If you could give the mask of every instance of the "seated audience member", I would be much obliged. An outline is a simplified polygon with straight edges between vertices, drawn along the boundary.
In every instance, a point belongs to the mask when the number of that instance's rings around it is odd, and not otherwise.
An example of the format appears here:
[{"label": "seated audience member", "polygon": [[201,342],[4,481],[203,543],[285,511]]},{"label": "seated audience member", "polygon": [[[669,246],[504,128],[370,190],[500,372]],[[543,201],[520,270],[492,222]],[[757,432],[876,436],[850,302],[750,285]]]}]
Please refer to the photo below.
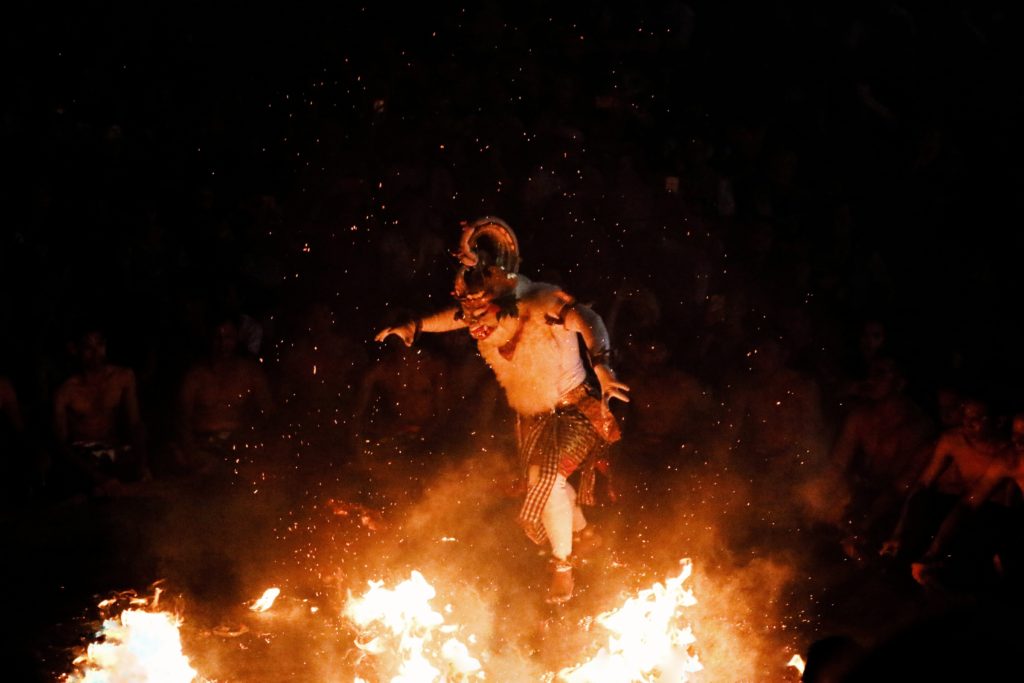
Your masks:
[{"label": "seated audience member", "polygon": [[629,408],[629,440],[653,457],[679,451],[682,446],[691,446],[701,440],[701,435],[710,430],[714,406],[710,392],[692,375],[675,367],[671,362],[669,350],[663,342],[655,339],[636,345],[631,349],[635,367],[629,378],[631,385],[636,385]]},{"label": "seated audience member", "polygon": [[258,362],[239,354],[239,334],[237,325],[233,319],[224,319],[216,326],[211,341],[211,351],[208,358],[194,365],[185,375],[180,396],[180,418],[181,440],[177,463],[187,470],[206,470],[218,464],[239,457],[235,451],[241,439],[252,432],[273,409],[268,381]]},{"label": "seated audience member", "polygon": [[88,327],[69,345],[80,366],[80,371],[60,385],[55,396],[55,426],[61,458],[58,468],[61,493],[89,491],[97,495],[116,495],[125,491],[124,484],[150,478],[144,440],[144,428],[140,417],[135,374],[131,369],[108,363],[105,335],[94,327]]},{"label": "seated audience member", "polygon": [[380,442],[409,441],[426,442],[438,433],[444,409],[445,364],[441,358],[425,346],[407,347],[395,340],[384,346],[380,359],[373,363],[363,378],[357,397],[352,430],[353,447],[357,458],[364,459],[368,456],[367,449]]},{"label": "seated audience member", "polygon": [[759,511],[757,517],[748,524],[728,524],[736,544],[765,547],[782,542],[816,510],[807,504],[803,491],[814,479],[819,477],[828,452],[819,387],[810,375],[788,364],[786,350],[776,337],[764,339],[748,353],[750,367],[733,381],[733,390],[727,394],[723,415],[724,427],[719,438],[727,438],[729,469],[744,480],[749,504]]},{"label": "seated audience member", "polygon": [[[816,465],[827,452],[827,447],[823,442],[824,428],[820,392],[817,382],[807,374],[789,365],[786,346],[777,339],[768,337],[747,354],[751,368],[737,379],[737,386],[728,397],[729,411],[727,431],[733,453],[743,459],[736,464],[754,476],[768,472],[784,481],[790,482],[810,474],[808,465]],[[780,490],[779,494],[785,498],[789,494]]]},{"label": "seated audience member", "polygon": [[289,414],[296,418],[302,418],[308,415],[323,420],[345,420],[350,414],[359,381],[367,365],[367,356],[363,346],[336,330],[333,313],[326,305],[318,303],[311,306],[304,317],[302,329],[284,355],[281,379],[282,401],[289,403]]},{"label": "seated audience member", "polygon": [[1004,449],[993,460],[980,478],[973,482],[944,521],[934,539],[925,552],[912,566],[913,577],[920,583],[927,584],[934,570],[943,564],[955,542],[969,535],[974,548],[990,556],[999,575],[1010,571],[1020,575],[1023,546],[1021,493],[1024,488],[1024,413],[1018,413],[1012,420],[1010,447]]},{"label": "seated audience member", "polygon": [[895,555],[906,549],[908,556],[915,557],[927,545],[933,533],[959,500],[969,497],[990,474],[989,470],[1009,455],[1008,444],[994,431],[988,405],[977,398],[964,401],[962,426],[945,432],[939,439],[928,464],[904,502],[900,519],[892,536],[882,547],[883,555]]},{"label": "seated audience member", "polygon": [[850,525],[849,534],[842,542],[847,555],[859,557],[864,543],[876,546],[885,538],[875,538],[883,527],[886,534],[896,522],[902,501],[928,462],[933,444],[933,425],[921,409],[903,393],[906,382],[896,364],[891,359],[879,358],[872,361],[868,379],[863,382],[862,395],[865,401],[852,409],[845,419],[831,455],[831,468],[847,482],[851,498],[842,520]]}]

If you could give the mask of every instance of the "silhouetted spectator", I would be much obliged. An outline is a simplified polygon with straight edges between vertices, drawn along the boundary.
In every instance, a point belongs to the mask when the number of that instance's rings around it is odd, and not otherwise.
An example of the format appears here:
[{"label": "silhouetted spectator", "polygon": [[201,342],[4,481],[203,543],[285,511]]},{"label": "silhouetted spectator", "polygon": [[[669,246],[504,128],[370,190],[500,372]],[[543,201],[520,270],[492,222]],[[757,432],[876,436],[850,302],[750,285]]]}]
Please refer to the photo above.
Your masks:
[{"label": "silhouetted spectator", "polygon": [[67,487],[79,492],[87,491],[100,495],[117,495],[125,490],[124,484],[149,478],[144,429],[140,416],[134,371],[108,363],[106,337],[95,327],[85,326],[70,345],[81,369],[59,387],[55,397],[55,427],[61,457],[58,490]]}]

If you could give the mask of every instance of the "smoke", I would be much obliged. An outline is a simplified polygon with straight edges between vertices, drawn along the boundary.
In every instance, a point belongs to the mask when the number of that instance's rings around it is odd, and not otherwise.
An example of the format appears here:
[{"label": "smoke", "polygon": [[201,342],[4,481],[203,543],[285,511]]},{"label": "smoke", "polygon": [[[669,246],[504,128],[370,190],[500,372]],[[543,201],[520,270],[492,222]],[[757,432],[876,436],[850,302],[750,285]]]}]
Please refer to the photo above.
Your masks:
[{"label": "smoke", "polygon": [[[801,651],[806,607],[790,594],[805,571],[813,571],[813,561],[803,545],[816,519],[804,501],[792,493],[797,482],[777,476],[750,477],[739,468],[726,466],[730,458],[721,451],[705,457],[695,456],[652,470],[637,468],[627,474],[630,489],[617,514],[606,517],[606,526],[611,526],[622,553],[644,581],[658,580],[671,573],[679,559],[692,558],[695,573],[690,582],[698,603],[685,611],[696,638],[695,648],[705,668],[697,679],[709,681],[748,680],[788,680],[785,664],[792,653]],[[635,452],[632,457],[643,463],[663,463],[664,455]]]},{"label": "smoke", "polygon": [[453,606],[453,619],[476,637],[487,674],[497,680],[532,680],[589,656],[603,637],[595,630],[589,633],[581,626],[603,611],[617,607],[625,596],[677,572],[680,559],[691,558],[696,566],[692,583],[698,603],[684,612],[698,640],[695,647],[706,669],[698,680],[764,680],[786,675],[785,666],[799,636],[789,628],[800,616],[786,594],[804,563],[792,539],[784,543],[779,539],[807,519],[807,507],[796,497],[767,511],[750,503],[760,498],[749,478],[713,465],[670,468],[667,472],[624,471],[619,485],[624,488],[622,501],[587,511],[589,519],[606,543],[576,571],[582,590],[570,605],[555,613],[543,604],[546,577],[539,549],[526,542],[514,522],[519,501],[503,495],[514,475],[511,453],[477,452],[440,464],[418,499],[392,513],[400,521],[377,566],[386,573],[400,567],[418,567]]},{"label": "smoke", "polygon": [[[792,639],[778,630],[785,607],[780,600],[795,571],[784,556],[739,557],[730,549],[722,522],[741,526],[746,522],[723,505],[740,508],[749,493],[739,485],[744,480],[715,474],[713,483],[681,479],[661,495],[651,495],[657,487],[647,480],[639,494],[635,484],[620,504],[589,511],[591,522],[607,543],[576,570],[583,589],[571,605],[555,613],[543,604],[546,576],[538,548],[529,545],[514,522],[519,501],[502,496],[514,473],[509,454],[476,453],[439,467],[419,499],[391,514],[402,522],[382,543],[384,549],[373,566],[381,575],[407,579],[407,568],[418,568],[438,590],[438,601],[452,603],[452,620],[474,636],[485,669],[493,680],[532,680],[589,657],[604,638],[597,627],[588,632],[583,625],[596,615],[620,605],[623,597],[677,572],[679,560],[689,556],[696,564],[692,583],[698,603],[684,612],[697,637],[696,649],[706,669],[698,680],[761,680],[779,675],[787,659],[783,654]],[[703,489],[711,493],[701,502],[698,496]]]},{"label": "smoke", "polygon": [[[778,481],[754,480],[720,464],[724,457],[643,468],[665,459],[632,452],[617,480],[623,499],[586,511],[604,544],[581,561],[576,572],[579,592],[567,606],[555,609],[543,603],[547,585],[545,549],[531,545],[515,522],[520,500],[508,494],[516,473],[512,449],[497,442],[432,454],[418,448],[378,452],[367,472],[340,467],[304,473],[284,461],[240,475],[179,486],[162,518],[148,530],[157,575],[184,594],[184,646],[207,678],[261,681],[299,676],[316,681],[350,680],[365,655],[355,648],[356,630],[341,617],[347,597],[364,593],[371,579],[394,585],[419,570],[438,592],[432,607],[443,613],[492,680],[534,680],[589,657],[603,638],[596,627],[586,628],[594,616],[620,605],[624,597],[678,572],[678,561],[689,557],[694,563],[693,589],[698,603],[683,614],[697,638],[695,649],[706,669],[696,680],[778,680],[799,636],[792,628],[802,617],[788,595],[794,579],[809,568],[791,531],[807,520],[807,508]],[[277,604],[266,614],[249,613],[247,605],[271,585],[283,588]],[[778,484],[780,496],[764,497]]]},{"label": "smoke", "polygon": [[543,622],[543,564],[536,549],[524,537],[515,520],[519,500],[508,495],[516,475],[512,454],[482,450],[450,456],[439,462],[417,498],[391,512],[397,524],[382,542],[383,550],[376,564],[381,577],[395,574],[401,567],[407,576],[409,568],[420,570],[437,589],[439,605],[451,604],[451,622],[462,625],[462,632],[476,643],[470,652],[479,658],[492,680],[538,680],[545,670],[531,654],[532,642]]}]

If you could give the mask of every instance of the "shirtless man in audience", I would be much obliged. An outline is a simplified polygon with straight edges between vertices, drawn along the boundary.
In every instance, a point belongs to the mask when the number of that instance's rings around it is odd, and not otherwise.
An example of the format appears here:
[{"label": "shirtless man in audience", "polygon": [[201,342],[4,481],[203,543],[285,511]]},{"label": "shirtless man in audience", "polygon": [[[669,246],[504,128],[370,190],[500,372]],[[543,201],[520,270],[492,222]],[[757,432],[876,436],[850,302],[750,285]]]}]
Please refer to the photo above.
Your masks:
[{"label": "shirtless man in audience", "polygon": [[363,378],[356,399],[352,434],[354,454],[360,466],[371,466],[374,457],[371,453],[381,441],[427,442],[438,434],[445,414],[445,364],[439,356],[426,348],[410,349],[401,344],[390,344],[385,347],[379,360],[373,363]]},{"label": "shirtless man in audience", "polygon": [[930,529],[936,529],[960,499],[970,496],[990,473],[989,469],[1009,457],[1008,443],[1000,439],[993,428],[991,416],[987,404],[977,398],[964,401],[962,426],[945,432],[939,439],[930,461],[905,501],[899,522],[892,536],[883,546],[882,555],[895,555],[903,549],[908,540],[920,542],[931,535]]},{"label": "shirtless man in audience", "polygon": [[[367,355],[363,346],[343,333],[335,324],[334,315],[329,307],[321,303],[310,305],[303,319],[302,327],[285,353],[281,365],[280,401],[289,404],[289,417],[303,422],[308,417],[313,417],[317,424],[340,420],[347,422],[361,377],[368,363]],[[329,439],[337,439],[336,435],[331,434]]]},{"label": "shirtless man in audience", "polygon": [[[727,430],[734,455],[747,474],[759,477],[769,472],[777,479],[785,478],[790,482],[807,477],[828,450],[823,442],[824,422],[819,386],[811,376],[789,365],[786,346],[776,338],[766,338],[747,355],[750,359],[750,371],[739,376],[734,389],[726,396],[729,407]],[[777,493],[784,498],[790,494],[781,487]]]},{"label": "shirtless man in audience", "polygon": [[[911,565],[912,576],[923,585],[928,584],[933,570],[942,564],[953,539],[960,534],[965,526],[970,526],[976,532],[975,536],[987,536],[992,545],[984,549],[995,551],[992,559],[998,572],[1005,573],[1003,554],[1006,549],[1019,560],[1023,540],[1020,529],[1021,493],[1024,489],[1024,413],[1019,413],[1013,417],[1010,445],[1001,450],[998,457],[993,458],[983,475],[973,482],[944,521],[934,539],[923,555]],[[979,517],[979,511],[986,506],[990,514]]]},{"label": "shirtless man in audience", "polygon": [[273,408],[268,381],[258,362],[239,354],[239,334],[237,325],[232,319],[224,319],[216,326],[212,339],[212,346],[209,358],[194,365],[186,374],[180,394],[181,446],[178,456],[178,465],[188,470],[205,471],[224,461],[237,458],[235,451],[241,439],[258,424],[259,420],[269,415]]},{"label": "shirtless man in audience", "polygon": [[62,384],[55,394],[55,426],[60,452],[63,457],[62,468],[71,480],[64,482],[75,492],[88,491],[96,495],[117,495],[126,492],[125,484],[150,478],[144,440],[144,429],[140,416],[134,371],[108,363],[105,335],[94,327],[84,329],[70,345],[80,365],[80,371]]},{"label": "shirtless man in audience", "polygon": [[831,453],[830,466],[838,478],[847,481],[851,498],[842,521],[850,525],[849,534],[841,544],[849,557],[861,557],[864,542],[876,547],[885,537],[874,539],[881,525],[887,525],[884,534],[891,530],[904,498],[930,460],[933,443],[933,426],[922,409],[903,393],[906,382],[896,363],[889,358],[877,358],[870,363],[868,378],[861,384],[864,403],[857,405],[847,416]]}]

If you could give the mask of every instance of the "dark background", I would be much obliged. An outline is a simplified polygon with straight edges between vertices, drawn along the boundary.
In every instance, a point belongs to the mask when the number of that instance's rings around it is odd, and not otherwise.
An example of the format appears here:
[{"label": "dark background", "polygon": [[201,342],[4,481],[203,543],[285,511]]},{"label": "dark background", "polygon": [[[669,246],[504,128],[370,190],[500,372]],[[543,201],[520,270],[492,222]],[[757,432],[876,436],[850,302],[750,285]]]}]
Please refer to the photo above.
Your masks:
[{"label": "dark background", "polygon": [[[418,275],[421,287],[397,287],[384,245],[424,229],[452,247],[457,221],[491,211],[506,218],[521,234],[528,274],[558,270],[568,287],[594,299],[610,296],[624,274],[651,282],[665,310],[660,324],[689,335],[700,311],[669,309],[692,285],[687,254],[651,253],[666,241],[686,252],[683,229],[713,233],[710,292],[755,286],[775,297],[758,305],[771,312],[811,297],[815,325],[850,326],[866,315],[886,318],[925,377],[955,371],[1005,394],[1021,375],[1016,331],[1020,94],[1016,17],[996,4],[869,5],[853,9],[773,2],[746,10],[719,3],[594,3],[585,9],[485,2],[433,8],[388,4],[265,11],[190,6],[14,11],[5,22],[2,136],[9,173],[4,192],[2,327],[9,373],[26,374],[25,354],[57,354],[70,319],[86,311],[103,314],[122,363],[179,353],[192,341],[180,310],[233,284],[248,309],[265,319],[311,299],[328,300],[358,337],[379,320],[382,303],[422,304],[408,293],[446,294],[449,262]],[[554,169],[562,147],[562,201],[523,202],[531,173],[546,162]],[[686,191],[700,172],[730,181],[737,209],[723,217],[714,192]],[[774,243],[765,268],[749,266],[749,244],[767,229]],[[656,208],[666,175],[683,176],[679,207]],[[620,161],[626,157],[647,194],[623,199]],[[53,383],[22,376],[23,391],[39,399]]]},{"label": "dark background", "polygon": [[[526,274],[560,283],[606,316],[617,297],[632,297],[615,335],[626,370],[631,346],[658,339],[668,346],[673,364],[721,390],[758,340],[784,338],[792,363],[821,383],[827,415],[838,417],[838,386],[857,371],[857,335],[865,319],[885,321],[890,349],[910,374],[912,393],[931,409],[936,388],[949,385],[994,399],[1001,414],[1024,408],[1018,393],[1024,369],[1019,340],[1021,133],[1020,22],[1017,13],[996,3],[856,4],[769,2],[750,8],[719,2],[595,2],[583,7],[483,1],[458,5],[374,3],[270,11],[199,4],[94,8],[19,7],[4,14],[0,126],[5,164],[0,241],[0,374],[12,378],[36,441],[49,440],[52,394],[73,368],[65,345],[76,326],[98,319],[107,330],[112,360],[135,369],[153,451],[171,439],[176,394],[184,370],[205,352],[210,324],[225,310],[249,314],[264,327],[261,355],[272,380],[279,380],[281,352],[299,332],[309,304],[327,302],[341,332],[378,354],[370,339],[377,326],[447,303],[459,222],[492,212],[506,219],[520,236]],[[679,177],[679,193],[665,192],[666,177]]]}]

